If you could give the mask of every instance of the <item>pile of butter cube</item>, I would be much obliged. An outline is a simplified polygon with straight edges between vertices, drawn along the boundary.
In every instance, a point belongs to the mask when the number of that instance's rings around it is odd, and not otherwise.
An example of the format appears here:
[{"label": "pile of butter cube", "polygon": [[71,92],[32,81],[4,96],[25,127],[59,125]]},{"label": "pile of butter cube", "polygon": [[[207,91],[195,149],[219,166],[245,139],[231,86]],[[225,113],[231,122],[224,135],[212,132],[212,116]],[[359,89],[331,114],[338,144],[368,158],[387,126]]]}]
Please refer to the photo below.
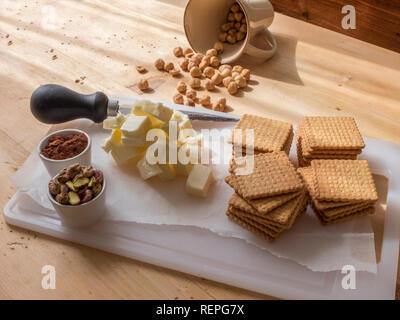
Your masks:
[{"label": "pile of butter cube", "polygon": [[[189,117],[180,111],[170,109],[161,103],[157,103],[147,100],[137,100],[132,107],[131,114],[127,115],[120,114],[115,117],[110,117],[103,121],[103,128],[111,131],[110,136],[104,139],[101,146],[104,151],[111,154],[117,165],[127,163],[135,163],[141,177],[145,180],[158,176],[161,181],[171,181],[178,175],[187,176],[186,189],[188,193],[196,196],[205,197],[211,184],[214,180],[212,170],[207,166],[200,164],[201,147],[203,142],[202,136],[192,128]],[[163,136],[169,149],[171,121],[176,129],[175,133],[177,137],[175,144],[177,153],[182,152],[189,155],[188,161],[180,162],[178,155],[173,162],[168,156],[166,163],[150,163],[147,159],[146,152],[151,150],[160,141],[153,142],[149,134],[155,132],[159,136]]]}]

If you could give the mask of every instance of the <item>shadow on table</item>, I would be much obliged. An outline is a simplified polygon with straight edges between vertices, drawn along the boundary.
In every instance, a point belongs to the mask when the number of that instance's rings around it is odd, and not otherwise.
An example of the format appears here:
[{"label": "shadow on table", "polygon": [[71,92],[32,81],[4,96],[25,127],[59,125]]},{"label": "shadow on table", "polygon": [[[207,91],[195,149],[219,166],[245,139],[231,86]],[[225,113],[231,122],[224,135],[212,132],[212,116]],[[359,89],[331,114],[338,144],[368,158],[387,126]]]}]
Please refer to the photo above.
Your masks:
[{"label": "shadow on table", "polygon": [[254,75],[295,85],[303,86],[304,84],[299,75],[296,64],[296,55],[297,39],[288,35],[276,33],[274,35],[276,39],[278,47],[274,56],[270,59],[266,61],[261,61],[247,55],[244,55],[237,61],[233,64],[239,64],[249,68]]}]

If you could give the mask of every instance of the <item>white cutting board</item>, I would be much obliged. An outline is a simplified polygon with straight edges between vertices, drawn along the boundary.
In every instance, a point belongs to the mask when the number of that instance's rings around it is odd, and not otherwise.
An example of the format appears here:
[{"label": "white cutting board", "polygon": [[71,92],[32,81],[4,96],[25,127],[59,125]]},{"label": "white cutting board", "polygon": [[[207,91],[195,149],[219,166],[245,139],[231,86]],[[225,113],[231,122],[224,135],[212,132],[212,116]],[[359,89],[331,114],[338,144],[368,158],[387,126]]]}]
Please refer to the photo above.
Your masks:
[{"label": "white cutting board", "polygon": [[[400,195],[400,147],[393,143],[380,140],[366,138],[366,144],[369,152],[364,151],[361,160],[365,154],[376,155],[368,158],[373,173],[386,176],[389,181],[381,258],[377,274],[365,272],[356,272],[356,289],[342,289],[341,282],[344,275],[339,272],[314,272],[289,260],[279,258],[239,239],[221,237],[211,232],[196,227],[178,226],[157,226],[148,224],[120,223],[101,221],[91,228],[83,230],[74,230],[63,227],[55,215],[35,202],[28,196],[19,192],[11,199],[4,209],[5,220],[11,224],[42,233],[117,254],[217,281],[282,298],[291,299],[393,299],[395,295],[399,246],[399,226],[400,202],[396,195]],[[116,96],[122,105],[131,103],[133,98],[125,96]]]}]

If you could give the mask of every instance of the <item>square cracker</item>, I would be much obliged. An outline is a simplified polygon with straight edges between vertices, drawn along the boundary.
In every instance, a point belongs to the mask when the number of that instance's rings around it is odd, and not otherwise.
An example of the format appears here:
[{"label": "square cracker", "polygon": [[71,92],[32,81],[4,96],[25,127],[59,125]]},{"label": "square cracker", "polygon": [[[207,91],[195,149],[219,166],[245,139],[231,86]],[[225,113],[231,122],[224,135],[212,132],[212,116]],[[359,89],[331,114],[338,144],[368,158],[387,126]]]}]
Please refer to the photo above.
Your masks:
[{"label": "square cracker", "polygon": [[333,218],[325,217],[322,213],[322,212],[318,210],[314,207],[312,206],[314,211],[319,219],[321,223],[325,225],[339,222],[343,222],[356,218],[372,214],[375,212],[375,208],[372,206],[365,208],[353,213],[335,217]]},{"label": "square cracker", "polygon": [[313,176],[315,183],[315,197],[317,200],[336,201],[365,201],[376,202],[378,199],[376,188],[367,160],[313,160],[311,163],[311,167],[313,171]]},{"label": "square cracker", "polygon": [[[303,188],[303,184],[288,156],[282,151],[278,152],[266,153],[254,156],[254,168],[252,173],[245,175],[237,175],[233,174],[225,178],[225,181],[242,197],[247,200],[257,199],[282,194],[298,191]],[[231,165],[234,173],[237,165],[234,160]]]},{"label": "square cracker", "polygon": [[354,118],[350,117],[304,117],[303,120],[304,124],[303,128],[306,134],[309,145],[312,150],[329,149],[363,149],[365,145]]},{"label": "square cracker", "polygon": [[262,215],[268,213],[274,209],[286,203],[291,200],[300,195],[300,192],[291,192],[293,193],[284,194],[260,199],[250,200],[246,201],[258,212]]},{"label": "square cracker", "polygon": [[[239,145],[245,148],[248,146],[258,151],[267,152],[279,151],[283,149],[291,132],[293,129],[291,124],[286,122],[270,119],[248,114],[244,114],[236,125],[232,133],[232,141],[234,145]],[[246,140],[245,130],[249,129],[254,130],[254,143],[248,142]],[[234,133],[238,129],[242,129],[242,140],[236,141]]]}]

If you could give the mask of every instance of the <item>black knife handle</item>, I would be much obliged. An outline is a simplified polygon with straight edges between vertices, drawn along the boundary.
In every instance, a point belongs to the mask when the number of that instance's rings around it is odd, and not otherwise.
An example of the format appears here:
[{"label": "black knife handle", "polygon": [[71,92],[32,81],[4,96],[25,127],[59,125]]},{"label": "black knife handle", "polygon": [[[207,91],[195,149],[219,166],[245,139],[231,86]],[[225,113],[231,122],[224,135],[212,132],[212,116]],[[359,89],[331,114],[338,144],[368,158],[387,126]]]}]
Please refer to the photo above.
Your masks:
[{"label": "black knife handle", "polygon": [[78,93],[65,87],[53,84],[48,84],[40,87],[34,91],[31,97],[30,105],[32,114],[41,122],[49,124],[53,124],[65,122],[80,118],[86,118],[98,123],[102,122],[107,116],[109,101],[107,96],[101,92],[97,92],[93,94],[86,95]]}]

